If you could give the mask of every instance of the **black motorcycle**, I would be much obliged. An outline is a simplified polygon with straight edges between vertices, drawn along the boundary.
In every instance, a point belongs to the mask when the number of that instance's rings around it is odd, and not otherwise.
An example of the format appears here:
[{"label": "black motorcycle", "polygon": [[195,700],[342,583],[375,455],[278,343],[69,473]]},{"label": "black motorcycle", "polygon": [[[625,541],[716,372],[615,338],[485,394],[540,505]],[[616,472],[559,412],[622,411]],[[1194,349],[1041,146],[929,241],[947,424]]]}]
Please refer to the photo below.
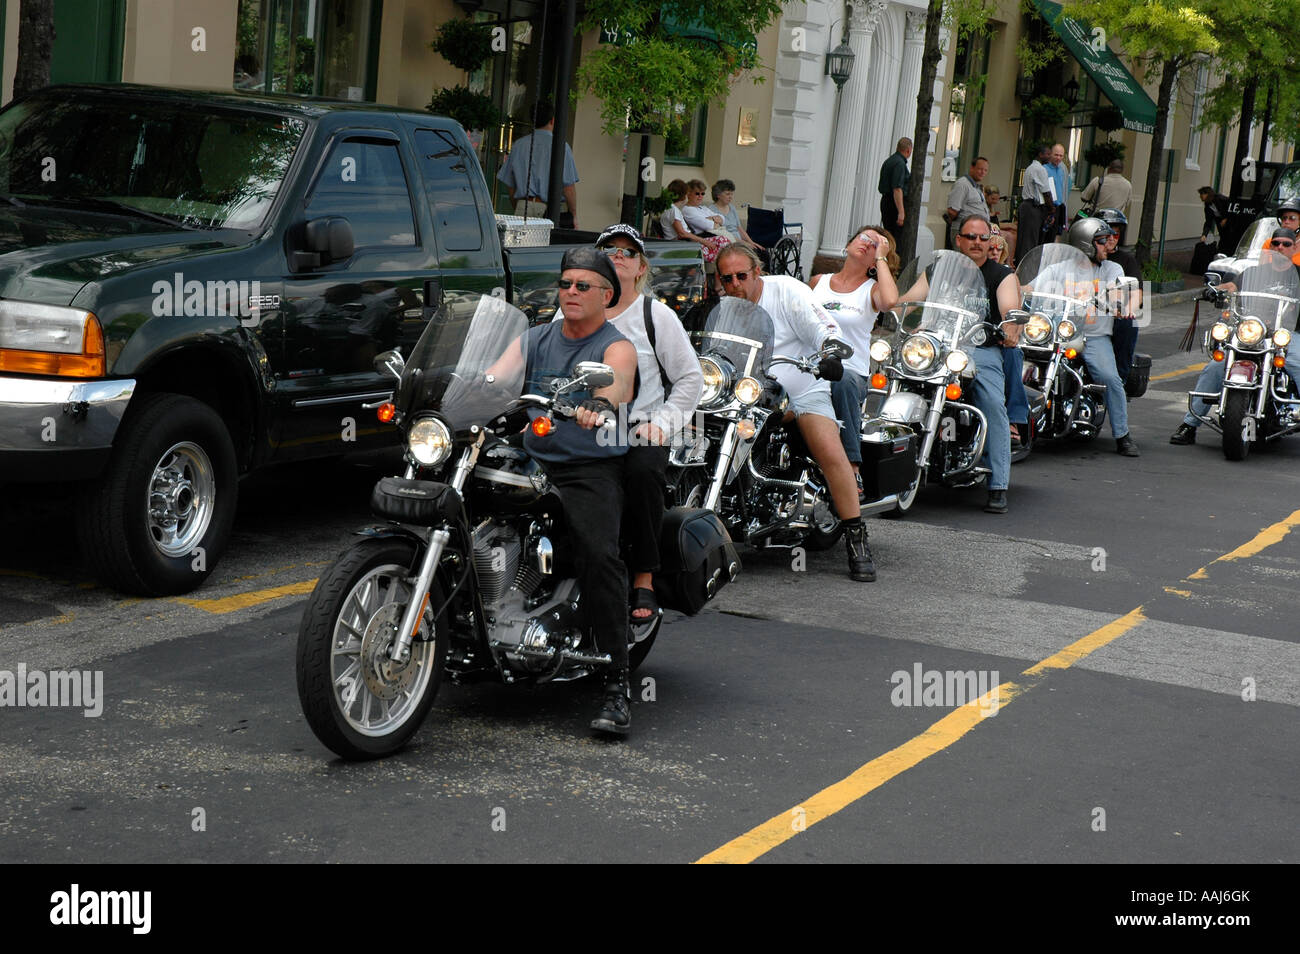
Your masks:
[{"label": "black motorcycle", "polygon": [[[375,360],[399,379],[391,402],[378,408],[380,419],[399,425],[405,439],[405,475],[380,480],[372,493],[371,509],[387,523],[367,528],[321,577],[304,610],[297,648],[297,682],[302,709],[313,731],[326,746],[347,759],[368,759],[394,752],[421,726],[444,676],[457,683],[486,679],[532,684],[581,678],[610,664],[585,628],[573,554],[580,543],[566,533],[562,503],[543,466],[522,447],[524,427],[544,438],[558,416],[573,417],[576,409],[567,395],[609,385],[614,373],[603,363],[580,362],[573,378],[553,381],[550,394],[523,394],[525,314],[497,297],[449,294],[406,360],[391,350]],[[739,562],[716,517],[706,511],[675,510],[664,519],[660,604],[693,613],[739,570]],[[663,619],[657,614],[629,629],[629,657],[633,669],[645,660]]]}]

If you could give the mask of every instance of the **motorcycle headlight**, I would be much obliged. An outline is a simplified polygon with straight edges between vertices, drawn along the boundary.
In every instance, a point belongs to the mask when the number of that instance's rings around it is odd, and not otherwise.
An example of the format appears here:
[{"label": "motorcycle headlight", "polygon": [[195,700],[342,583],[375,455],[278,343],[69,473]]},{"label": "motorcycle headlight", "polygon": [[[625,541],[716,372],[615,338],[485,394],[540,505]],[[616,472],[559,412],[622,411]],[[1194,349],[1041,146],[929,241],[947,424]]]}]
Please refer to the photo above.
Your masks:
[{"label": "motorcycle headlight", "polygon": [[447,427],[441,420],[433,417],[423,417],[411,426],[407,436],[408,451],[423,466],[438,466],[448,458],[453,446],[452,436]]},{"label": "motorcycle headlight", "polygon": [[720,366],[713,358],[701,357],[700,362],[704,383],[700,404],[707,405],[716,401],[724,388],[726,376]]},{"label": "motorcycle headlight", "polygon": [[746,375],[738,381],[733,392],[738,401],[745,405],[751,405],[757,402],[762,392],[762,386],[759,381]]},{"label": "motorcycle headlight", "polygon": [[1231,332],[1230,326],[1223,322],[1216,322],[1211,329],[1211,336],[1213,340],[1221,342],[1226,340]]},{"label": "motorcycle headlight", "polygon": [[1051,332],[1051,323],[1045,316],[1039,313],[1033,313],[1024,327],[1023,333],[1026,340],[1033,344],[1042,344],[1050,338]]},{"label": "motorcycle headlight", "polygon": [[1273,341],[1276,346],[1280,348],[1287,348],[1292,338],[1291,332],[1285,329],[1280,329],[1273,334]]},{"label": "motorcycle headlight", "polygon": [[1262,322],[1254,318],[1247,318],[1240,323],[1237,328],[1237,337],[1243,345],[1252,346],[1261,341],[1265,333],[1265,327]]},{"label": "motorcycle headlight", "polygon": [[950,352],[946,357],[944,363],[948,370],[953,373],[959,373],[965,370],[969,363],[969,358],[965,352],[959,350]]},{"label": "motorcycle headlight", "polygon": [[933,343],[929,338],[919,335],[913,335],[906,340],[901,350],[902,361],[910,370],[919,372],[924,370],[933,364],[936,358],[936,351]]},{"label": "motorcycle headlight", "polygon": [[883,363],[888,362],[892,354],[892,350],[890,344],[884,339],[878,338],[872,342],[869,348],[870,357],[875,361],[879,363]]},{"label": "motorcycle headlight", "polygon": [[1069,340],[1075,337],[1077,333],[1076,325],[1070,319],[1063,319],[1058,325],[1058,334],[1062,340]]}]

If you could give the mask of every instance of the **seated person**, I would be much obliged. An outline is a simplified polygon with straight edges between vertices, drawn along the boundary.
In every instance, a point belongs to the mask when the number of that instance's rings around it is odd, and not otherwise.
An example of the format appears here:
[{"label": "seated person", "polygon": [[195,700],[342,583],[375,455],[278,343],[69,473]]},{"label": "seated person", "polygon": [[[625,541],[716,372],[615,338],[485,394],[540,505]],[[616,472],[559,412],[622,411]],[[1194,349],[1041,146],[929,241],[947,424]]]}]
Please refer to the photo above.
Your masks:
[{"label": "seated person", "polygon": [[[659,217],[665,238],[696,242],[702,246],[705,263],[711,263],[716,260],[718,252],[729,244],[729,240],[722,236],[716,236],[704,229],[707,234],[700,234],[689,224],[684,210],[693,197],[697,208],[702,204],[704,184],[698,180],[691,180],[701,187],[693,191],[684,180],[675,179],[665,189],[675,197],[673,204]],[[704,214],[701,210],[691,214],[697,219]],[[712,226],[712,220],[706,217],[705,221]],[[692,191],[698,192],[699,196],[692,196]]]}]

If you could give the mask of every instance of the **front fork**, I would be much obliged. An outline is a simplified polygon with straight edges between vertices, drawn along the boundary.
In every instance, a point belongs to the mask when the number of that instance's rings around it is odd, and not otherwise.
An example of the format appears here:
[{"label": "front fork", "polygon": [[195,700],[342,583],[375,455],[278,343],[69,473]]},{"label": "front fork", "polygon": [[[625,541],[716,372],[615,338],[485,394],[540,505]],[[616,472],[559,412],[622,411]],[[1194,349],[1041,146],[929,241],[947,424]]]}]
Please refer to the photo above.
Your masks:
[{"label": "front fork", "polygon": [[[451,531],[444,526],[431,532],[430,539],[416,576],[411,598],[406,607],[399,628],[399,635],[390,648],[389,655],[395,663],[404,664],[410,659],[410,648],[418,633],[420,623],[429,601],[429,593],[442,555],[451,537]],[[465,449],[455,467],[450,485],[463,499],[463,486],[474,468],[487,432],[481,428],[473,428],[477,433],[476,440]]]},{"label": "front fork", "polygon": [[717,512],[721,493],[725,486],[726,480],[739,438],[736,422],[732,421],[727,426],[723,434],[715,467],[703,507]]}]

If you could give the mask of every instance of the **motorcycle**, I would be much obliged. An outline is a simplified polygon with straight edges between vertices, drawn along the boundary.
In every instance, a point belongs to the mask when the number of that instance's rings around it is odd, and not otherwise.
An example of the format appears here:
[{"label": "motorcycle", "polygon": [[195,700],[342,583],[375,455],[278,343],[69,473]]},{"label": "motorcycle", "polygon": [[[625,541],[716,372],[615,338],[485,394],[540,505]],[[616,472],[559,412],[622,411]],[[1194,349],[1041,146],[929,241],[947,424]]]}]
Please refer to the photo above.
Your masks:
[{"label": "motorcycle", "polygon": [[829,487],[793,420],[786,419],[790,401],[782,386],[768,374],[775,365],[788,364],[815,376],[821,359],[834,355],[847,356],[833,346],[804,359],[773,355],[773,325],[770,316],[760,307],[742,298],[726,297],[717,302],[705,321],[699,348],[705,387],[689,437],[670,454],[670,500],[684,507],[705,507],[718,513],[732,538],[755,548],[804,546],[816,550],[830,548],[842,533],[841,521],[833,509]]},{"label": "motorcycle", "polygon": [[1300,400],[1296,396],[1296,384],[1285,369],[1285,359],[1300,308],[1300,281],[1289,259],[1272,249],[1262,249],[1258,263],[1245,269],[1238,277],[1238,288],[1234,293],[1217,292],[1215,297],[1221,309],[1219,318],[1206,333],[1202,346],[1215,362],[1223,361],[1224,377],[1220,392],[1189,392],[1189,410],[1197,397],[1219,405],[1217,414],[1194,415],[1222,435],[1223,453],[1228,460],[1244,460],[1254,444],[1274,440],[1300,430]]},{"label": "motorcycle", "polygon": [[921,486],[930,482],[952,487],[973,486],[989,472],[980,464],[989,425],[985,416],[974,404],[961,400],[977,373],[971,349],[1002,338],[1001,328],[987,321],[988,299],[983,277],[970,258],[956,252],[939,252],[929,278],[929,292],[924,302],[901,302],[895,315],[886,319],[886,326],[895,328],[893,339],[877,338],[870,347],[871,359],[882,368],[872,375],[871,387],[886,394],[875,417],[863,419],[863,441],[882,430],[901,437],[905,428],[909,432],[908,481],[894,502],[893,511],[900,514],[910,509]]},{"label": "motorcycle", "polygon": [[[449,292],[405,362],[396,350],[377,356],[375,366],[398,379],[391,401],[377,407],[380,420],[398,425],[405,439],[404,476],[380,479],[372,493],[371,509],[388,523],[367,527],[321,576],[307,603],[297,643],[297,686],[303,711],[316,737],[344,759],[369,759],[397,751],[420,726],[444,677],[461,684],[486,679],[532,684],[583,678],[610,663],[586,632],[572,552],[580,544],[566,534],[561,500],[541,464],[522,447],[523,427],[544,438],[557,417],[576,414],[570,395],[611,384],[613,370],[597,362],[580,362],[572,379],[556,378],[549,394],[523,394],[525,363],[521,343],[529,323],[524,313],[499,298]],[[666,516],[662,549],[666,582],[680,587],[681,600],[664,604],[692,613],[739,569],[729,542],[712,514],[673,512]],[[634,669],[646,659],[663,621],[658,613],[629,627],[629,662]],[[684,552],[680,537],[692,537],[691,552]]]}]

